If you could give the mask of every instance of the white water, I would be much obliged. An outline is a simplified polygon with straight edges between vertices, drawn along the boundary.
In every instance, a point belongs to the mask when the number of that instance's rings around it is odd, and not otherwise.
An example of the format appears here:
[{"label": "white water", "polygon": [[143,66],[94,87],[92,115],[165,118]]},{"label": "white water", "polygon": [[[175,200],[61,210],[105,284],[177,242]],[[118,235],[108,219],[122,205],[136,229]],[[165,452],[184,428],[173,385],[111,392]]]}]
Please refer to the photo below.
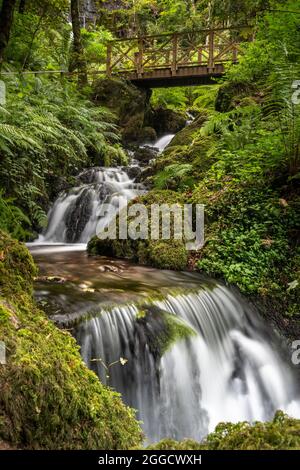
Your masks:
[{"label": "white water", "polygon": [[115,208],[114,213],[121,209],[127,201],[135,197],[138,186],[128,176],[124,171],[118,168],[93,168],[78,176],[81,182],[78,186],[71,189],[60,194],[48,214],[48,225],[44,233],[36,240],[35,244],[52,244],[57,243],[61,244],[68,243],[86,244],[92,236],[96,235],[96,228],[99,230],[108,225],[112,215],[100,216],[102,204],[110,204]]},{"label": "white water", "polygon": [[188,293],[175,296],[169,295],[165,300],[153,302],[149,308],[163,310],[179,317],[196,332],[195,336],[179,341],[159,359],[150,346],[162,328],[160,317],[155,311],[144,319],[136,319],[139,309],[135,305],[116,307],[80,324],[76,334],[86,364],[95,369],[102,381],[106,383],[105,368],[99,363],[90,360],[101,358],[107,365],[123,357],[129,361],[125,366],[115,365],[110,368],[110,385],[120,391],[125,401],[139,411],[139,417],[143,422],[145,434],[150,441],[156,441],[164,437],[201,439],[221,421],[266,420],[271,419],[278,408],[300,418],[299,391],[288,363],[289,358],[283,357],[280,345],[265,329],[255,312],[251,310],[228,289],[220,285],[212,290],[201,290],[197,293]]},{"label": "white water", "polygon": [[149,147],[155,149],[157,149],[159,154],[160,153],[164,151],[164,150],[171,141],[175,135],[176,134],[168,134],[159,138],[153,143],[146,142],[140,145],[141,148]]},{"label": "white water", "polygon": [[[140,307],[134,305],[115,307],[110,311],[104,311],[96,317],[81,322],[76,328],[76,337],[81,347],[81,353],[87,365],[96,371],[103,383],[107,382],[105,370],[99,359],[108,365],[123,357],[129,361],[126,365],[115,364],[109,368],[110,379],[109,384],[122,393],[124,401],[137,410],[148,440],[155,441],[165,437],[202,439],[219,421],[269,420],[277,409],[281,409],[296,417],[300,417],[299,391],[289,364],[290,358],[281,354],[281,346],[267,331],[255,312],[227,288],[220,285],[212,289],[205,285],[198,293],[187,291],[181,295],[170,295],[163,300],[148,303],[149,314],[144,318],[139,318]],[[120,197],[123,203],[135,196],[138,187],[122,169],[94,168],[80,175],[78,186],[60,194],[49,213],[49,224],[44,234],[40,236],[36,244],[51,244],[54,250],[81,249],[96,232],[96,227],[108,225],[109,221],[107,217],[100,221],[99,214],[103,203],[115,204],[115,211],[119,210]],[[195,335],[177,342],[160,358],[154,345],[164,327],[162,311],[175,315],[195,330]],[[158,140],[155,145],[161,152],[174,136],[168,135]],[[38,248],[41,253],[50,249],[43,247]]]},{"label": "white water", "polygon": [[159,150],[159,153],[163,151],[171,141],[173,138],[175,134],[169,134],[159,138],[153,145],[153,146]]}]

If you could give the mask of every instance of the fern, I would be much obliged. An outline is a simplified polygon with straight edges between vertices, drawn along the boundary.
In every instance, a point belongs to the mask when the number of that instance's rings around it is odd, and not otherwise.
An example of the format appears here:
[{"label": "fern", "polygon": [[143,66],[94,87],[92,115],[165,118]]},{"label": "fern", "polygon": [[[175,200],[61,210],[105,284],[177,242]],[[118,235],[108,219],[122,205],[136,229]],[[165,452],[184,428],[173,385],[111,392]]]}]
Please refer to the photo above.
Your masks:
[{"label": "fern", "polygon": [[[159,189],[167,189],[174,186],[177,182],[181,186],[185,184],[185,179],[191,172],[194,167],[190,164],[173,164],[167,166],[159,173],[155,176],[154,181],[155,187]],[[189,184],[186,185],[189,186]]]},{"label": "fern", "polygon": [[12,196],[30,217],[36,226],[42,226],[47,218],[40,202],[48,199],[47,191],[49,175],[59,175],[66,178],[80,168],[88,164],[91,157],[96,164],[117,164],[127,161],[124,153],[118,146],[119,139],[118,130],[114,123],[112,114],[103,108],[94,106],[88,101],[80,96],[72,84],[59,85],[48,79],[40,78],[36,79],[26,78],[26,82],[15,78],[9,78],[7,104],[0,107],[0,184],[6,195]]}]

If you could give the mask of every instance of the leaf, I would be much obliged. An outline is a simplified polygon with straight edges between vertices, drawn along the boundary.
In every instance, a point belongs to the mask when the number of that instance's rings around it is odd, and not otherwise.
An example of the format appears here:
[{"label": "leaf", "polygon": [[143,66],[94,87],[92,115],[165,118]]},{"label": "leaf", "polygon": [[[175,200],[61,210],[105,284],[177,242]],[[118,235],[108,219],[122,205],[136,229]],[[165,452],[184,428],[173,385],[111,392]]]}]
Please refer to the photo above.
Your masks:
[{"label": "leaf", "polygon": [[288,284],[289,288],[288,286],[287,292],[289,292],[294,289],[298,287],[299,283],[298,280],[295,280],[289,283]]}]

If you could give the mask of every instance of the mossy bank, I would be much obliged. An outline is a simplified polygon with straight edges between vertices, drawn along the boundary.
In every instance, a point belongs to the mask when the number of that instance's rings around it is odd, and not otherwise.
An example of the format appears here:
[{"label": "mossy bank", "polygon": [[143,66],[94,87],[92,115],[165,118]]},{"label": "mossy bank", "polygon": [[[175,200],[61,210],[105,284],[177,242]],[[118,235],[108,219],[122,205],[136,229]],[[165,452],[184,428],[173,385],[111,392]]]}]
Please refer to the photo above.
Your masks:
[{"label": "mossy bank", "polygon": [[127,449],[141,444],[142,438],[140,427],[135,418],[135,412],[124,405],[119,394],[103,386],[95,374],[87,369],[80,356],[79,349],[70,333],[56,328],[36,306],[32,298],[32,283],[37,270],[26,247],[0,231],[0,340],[4,342],[6,347],[6,364],[0,365],[0,438],[20,448],[41,449]]}]

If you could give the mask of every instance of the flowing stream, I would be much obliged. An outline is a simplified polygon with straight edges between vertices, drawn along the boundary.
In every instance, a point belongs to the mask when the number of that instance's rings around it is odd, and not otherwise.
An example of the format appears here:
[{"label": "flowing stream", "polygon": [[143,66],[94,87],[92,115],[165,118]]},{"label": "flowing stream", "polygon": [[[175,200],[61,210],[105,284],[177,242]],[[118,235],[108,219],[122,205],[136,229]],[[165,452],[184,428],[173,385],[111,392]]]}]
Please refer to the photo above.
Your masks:
[{"label": "flowing stream", "polygon": [[[36,284],[36,297],[56,323],[71,329],[81,348],[81,354],[88,367],[95,371],[103,383],[107,383],[121,393],[125,402],[137,410],[148,441],[156,441],[164,437],[201,439],[221,421],[269,420],[277,409],[281,409],[296,417],[300,417],[300,398],[299,384],[292,369],[290,359],[281,340],[266,326],[257,313],[238,293],[221,284],[197,274],[157,270],[103,257],[88,257],[83,248],[100,224],[107,224],[107,218],[98,216],[103,203],[109,202],[119,209],[119,196],[124,203],[134,197],[140,187],[120,168],[94,168],[79,174],[77,186],[59,195],[49,213],[48,228],[30,248],[40,268],[40,277]],[[186,327],[189,333],[164,347],[166,318]],[[157,147],[168,144],[171,136],[164,136],[164,143],[156,143]]]}]

